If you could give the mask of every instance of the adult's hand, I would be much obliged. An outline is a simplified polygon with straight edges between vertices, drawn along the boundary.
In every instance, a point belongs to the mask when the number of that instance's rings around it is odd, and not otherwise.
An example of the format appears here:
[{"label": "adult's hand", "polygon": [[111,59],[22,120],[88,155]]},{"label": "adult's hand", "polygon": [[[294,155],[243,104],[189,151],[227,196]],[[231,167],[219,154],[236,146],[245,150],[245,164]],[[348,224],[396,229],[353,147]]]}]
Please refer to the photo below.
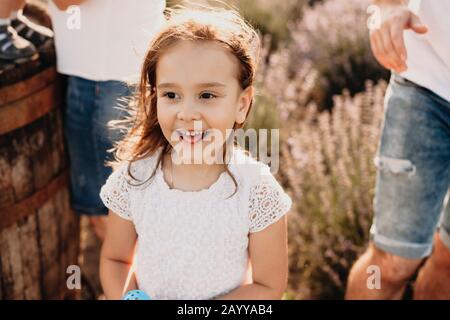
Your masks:
[{"label": "adult's hand", "polygon": [[379,63],[385,67],[398,73],[407,70],[406,60],[407,58],[407,52],[405,46],[403,34],[404,30],[410,29],[419,34],[427,33],[428,28],[421,21],[417,15],[410,11],[403,1],[393,0],[387,0],[383,1],[374,1],[379,8],[379,16],[380,20],[376,28],[370,29],[370,42],[373,54]]}]

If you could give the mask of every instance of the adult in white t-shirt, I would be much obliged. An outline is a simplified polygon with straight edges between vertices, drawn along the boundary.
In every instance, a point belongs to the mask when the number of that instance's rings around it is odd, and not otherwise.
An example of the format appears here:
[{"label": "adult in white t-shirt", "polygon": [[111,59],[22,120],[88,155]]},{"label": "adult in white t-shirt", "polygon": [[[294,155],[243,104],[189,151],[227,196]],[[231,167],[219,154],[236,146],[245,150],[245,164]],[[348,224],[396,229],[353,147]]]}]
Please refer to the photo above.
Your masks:
[{"label": "adult in white t-shirt", "polygon": [[379,0],[374,2],[380,9],[380,24],[370,32],[371,47],[376,59],[385,67],[391,69],[392,75],[385,99],[385,115],[379,150],[374,162],[378,168],[374,204],[374,220],[371,230],[371,242],[367,250],[354,265],[349,276],[346,297],[350,299],[402,299],[407,284],[415,273],[419,271],[414,288],[414,299],[450,299],[450,203],[445,201],[450,185],[450,18],[450,0],[413,0],[408,3],[401,0]]},{"label": "adult in white t-shirt", "polygon": [[105,166],[105,161],[111,159],[111,155],[107,152],[120,137],[118,133],[108,130],[107,123],[111,120],[123,118],[124,112],[118,109],[132,93],[132,87],[126,83],[138,81],[143,58],[151,40],[165,20],[164,16],[165,0],[54,0],[49,5],[55,36],[55,44],[57,56],[57,71],[68,76],[65,118],[65,131],[70,160],[71,190],[71,205],[78,214],[89,215],[100,240],[104,237],[107,209],[103,204],[99,196],[100,189],[111,172],[111,168]]}]

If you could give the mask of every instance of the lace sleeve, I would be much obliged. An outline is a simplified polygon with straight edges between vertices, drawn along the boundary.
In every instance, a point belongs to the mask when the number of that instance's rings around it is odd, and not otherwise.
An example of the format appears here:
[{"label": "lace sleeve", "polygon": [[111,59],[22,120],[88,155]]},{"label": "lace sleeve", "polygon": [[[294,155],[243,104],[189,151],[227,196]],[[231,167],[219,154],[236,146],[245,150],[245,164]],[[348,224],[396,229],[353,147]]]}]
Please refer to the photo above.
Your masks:
[{"label": "lace sleeve", "polygon": [[272,175],[256,184],[250,189],[249,204],[250,233],[261,231],[271,224],[275,222],[285,214],[290,208],[292,204],[292,201],[288,194],[284,192],[282,188]]},{"label": "lace sleeve", "polygon": [[124,163],[109,176],[106,182],[102,187],[100,193],[100,197],[103,202],[105,206],[117,214],[121,217],[127,220],[132,220],[132,216],[130,211],[129,196],[130,187],[126,177],[129,174],[127,173],[128,167],[128,163]]}]

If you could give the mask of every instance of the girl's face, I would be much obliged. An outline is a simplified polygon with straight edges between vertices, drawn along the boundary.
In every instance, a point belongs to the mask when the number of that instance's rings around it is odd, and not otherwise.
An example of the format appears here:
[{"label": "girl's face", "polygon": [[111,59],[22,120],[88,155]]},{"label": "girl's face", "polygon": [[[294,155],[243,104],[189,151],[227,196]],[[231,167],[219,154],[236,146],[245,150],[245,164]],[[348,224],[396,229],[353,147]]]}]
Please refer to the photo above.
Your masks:
[{"label": "girl's face", "polygon": [[163,53],[157,64],[156,73],[157,117],[164,136],[174,148],[179,147],[202,150],[220,135],[223,143],[235,123],[244,123],[253,94],[252,87],[242,90],[238,81],[239,62],[236,57],[217,42],[209,41],[180,41]]}]

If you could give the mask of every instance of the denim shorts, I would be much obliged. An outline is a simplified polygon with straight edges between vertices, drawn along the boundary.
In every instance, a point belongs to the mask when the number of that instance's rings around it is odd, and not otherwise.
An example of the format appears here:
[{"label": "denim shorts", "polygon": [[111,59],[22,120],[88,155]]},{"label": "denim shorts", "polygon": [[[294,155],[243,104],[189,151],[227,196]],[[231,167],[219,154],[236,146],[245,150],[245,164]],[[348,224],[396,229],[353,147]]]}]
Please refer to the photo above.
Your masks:
[{"label": "denim shorts", "polygon": [[431,91],[393,73],[385,97],[385,111],[381,139],[375,161],[377,168],[377,178],[374,202],[374,220],[371,230],[371,237],[376,247],[394,255],[412,259],[418,259],[430,255],[433,245],[433,236],[437,229],[444,244],[450,249],[450,204],[447,204],[450,181],[450,102],[438,96]]},{"label": "denim shorts", "polygon": [[116,130],[109,129],[107,125],[110,120],[122,119],[125,115],[125,111],[119,109],[125,105],[125,100],[132,94],[132,88],[120,81],[93,81],[74,76],[69,76],[66,100],[65,121],[65,135],[68,148],[70,163],[70,175],[71,203],[73,210],[80,214],[91,215],[105,215],[109,212],[102,202],[99,196],[100,189],[112,171],[110,167],[105,166],[105,162],[112,159],[112,155],[107,150],[112,148],[114,142],[120,139],[121,133]]}]

